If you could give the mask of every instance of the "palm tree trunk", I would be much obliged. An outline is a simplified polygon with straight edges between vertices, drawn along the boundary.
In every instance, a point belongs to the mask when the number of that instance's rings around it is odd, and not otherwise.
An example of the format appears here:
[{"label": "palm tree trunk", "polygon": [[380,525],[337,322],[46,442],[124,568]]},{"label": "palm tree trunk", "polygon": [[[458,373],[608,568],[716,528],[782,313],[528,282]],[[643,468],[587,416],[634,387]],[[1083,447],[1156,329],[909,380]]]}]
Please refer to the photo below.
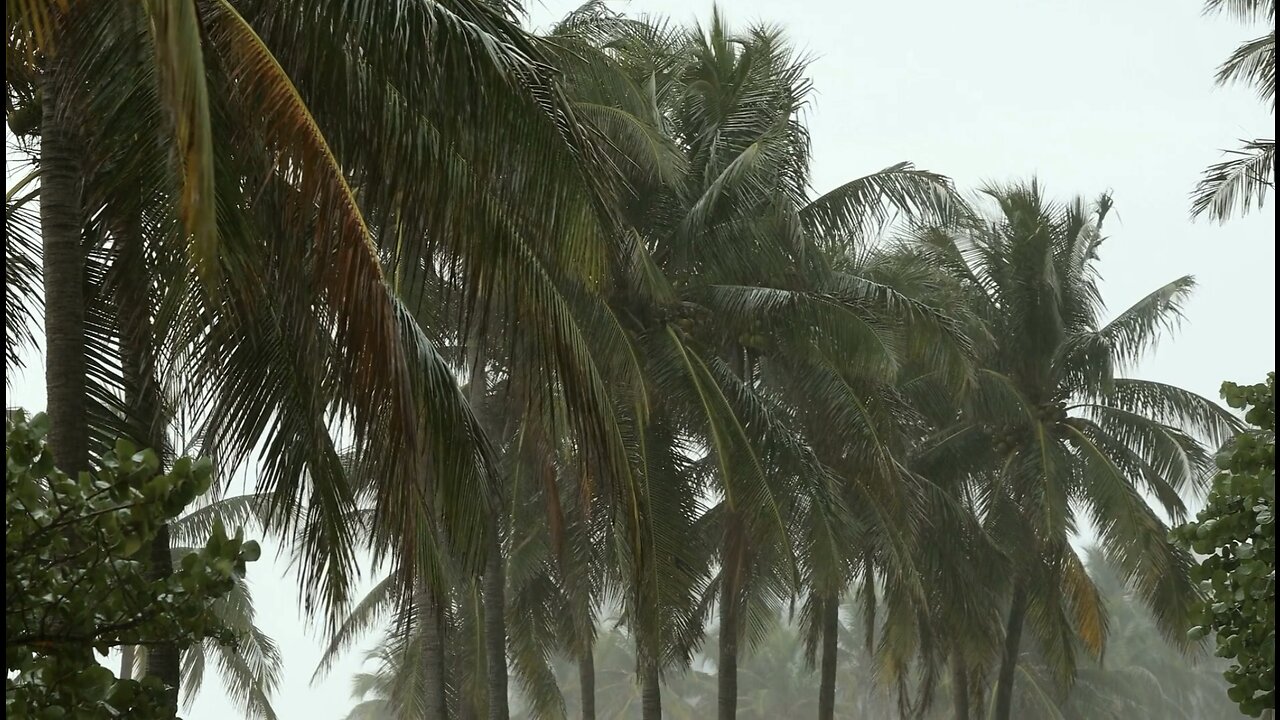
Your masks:
[{"label": "palm tree trunk", "polygon": [[[169,696],[169,706],[176,716],[180,678],[180,650],[176,644],[164,643],[152,646],[147,654],[146,676],[154,676],[172,690]],[[173,574],[173,567],[168,524],[161,524],[151,544],[149,562],[149,575],[152,580],[162,580]]]},{"label": "palm tree trunk", "polygon": [[[130,420],[138,445],[152,449],[161,459],[165,458],[166,440],[164,430],[165,425],[155,362],[154,339],[150,319],[149,274],[142,245],[143,240],[135,217],[117,227],[114,239],[118,247],[117,263],[128,270],[121,273],[117,313],[121,334],[121,361],[125,383],[126,401],[132,416]],[[146,674],[158,678],[173,690],[170,709],[177,712],[182,647],[168,643],[153,647],[147,656]],[[173,573],[173,563],[168,524],[162,524],[152,541],[149,554],[148,578],[154,581],[163,581]]]},{"label": "palm tree trunk", "polygon": [[[717,669],[718,697],[718,720],[735,720],[738,700],[739,595],[744,567],[745,540],[742,536],[741,519],[731,510],[727,516],[721,556],[723,561],[719,611],[719,655]],[[729,361],[744,382],[751,385],[754,366],[750,353],[746,348],[736,347]]]},{"label": "palm tree trunk", "polygon": [[641,682],[642,720],[662,720],[660,676],[657,659],[645,659],[640,661]]},{"label": "palm tree trunk", "polygon": [[955,720],[969,720],[970,715],[969,704],[969,684],[967,668],[963,658],[957,655],[952,658],[952,673],[953,697],[955,708]]},{"label": "palm tree trunk", "polygon": [[735,533],[730,529],[725,536],[725,547],[722,556],[725,560],[719,606],[719,655],[717,667],[718,695],[718,720],[735,720],[736,715],[738,688],[737,677],[738,641],[738,582],[737,573]]},{"label": "palm tree trunk", "polygon": [[448,720],[448,709],[445,670],[444,643],[441,613],[431,591],[420,581],[418,590],[419,620],[421,624],[422,642],[423,683],[426,695],[424,720]]},{"label": "palm tree trunk", "polygon": [[[501,527],[503,504],[500,497],[495,500],[486,536],[487,554],[481,589],[484,620],[484,643],[488,713],[489,720],[509,720],[507,655],[506,651],[505,598],[505,564],[503,554]],[[468,402],[472,410],[481,420],[482,426],[487,426],[483,412],[483,405],[487,390],[486,358],[484,351],[484,339],[477,333],[473,339],[474,347],[471,360],[471,374],[468,391]]]},{"label": "palm tree trunk", "polygon": [[125,645],[121,647],[121,667],[119,675],[119,679],[127,681],[132,679],[136,654],[136,646],[130,645]]},{"label": "palm tree trunk", "polygon": [[509,720],[505,614],[505,572],[500,530],[497,525],[501,518],[496,514],[488,535],[488,554],[483,581],[483,595],[489,716],[489,720]]},{"label": "palm tree trunk", "polygon": [[57,77],[59,61],[51,57],[42,79],[40,167],[40,203],[45,313],[47,412],[51,421],[49,444],[58,467],[70,475],[89,469],[88,417],[86,403],[86,385],[84,283],[84,251],[81,239],[82,212],[74,136],[60,109]]},{"label": "palm tree trunk", "polygon": [[595,720],[595,674],[593,648],[589,642],[578,662],[582,712],[582,720]]},{"label": "palm tree trunk", "polygon": [[822,600],[822,653],[820,675],[819,706],[819,720],[834,720],[837,659],[837,644],[839,624],[839,599],[837,595]]},{"label": "palm tree trunk", "polygon": [[1013,688],[1020,649],[1020,640],[1027,607],[1027,599],[1024,587],[1020,583],[1015,585],[1007,623],[1004,649],[998,679],[995,702],[995,720],[1010,720]]}]

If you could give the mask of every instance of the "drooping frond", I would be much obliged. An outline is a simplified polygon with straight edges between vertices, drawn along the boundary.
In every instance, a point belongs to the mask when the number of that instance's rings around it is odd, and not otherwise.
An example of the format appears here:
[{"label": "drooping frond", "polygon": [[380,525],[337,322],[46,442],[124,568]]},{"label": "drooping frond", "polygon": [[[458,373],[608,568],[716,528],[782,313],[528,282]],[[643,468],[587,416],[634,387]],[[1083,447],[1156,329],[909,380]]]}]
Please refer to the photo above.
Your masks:
[{"label": "drooping frond", "polygon": [[[5,235],[5,350],[6,366],[22,367],[21,353],[36,348],[36,335],[41,325],[42,312],[42,277],[41,244],[39,234],[39,216],[30,205],[38,196],[38,189],[31,188],[31,181],[36,179],[38,172],[33,169],[24,180],[17,183],[6,192]],[[11,375],[6,371],[6,386],[11,380]]]},{"label": "drooping frond", "polygon": [[389,576],[380,581],[356,604],[348,611],[337,629],[330,638],[313,674],[311,681],[315,683],[329,672],[340,654],[350,649],[361,636],[380,622],[388,618],[398,598],[396,582]]},{"label": "drooping frond", "polygon": [[1219,69],[1215,79],[1218,84],[1224,85],[1236,82],[1243,83],[1254,88],[1263,102],[1269,102],[1273,113],[1275,108],[1276,63],[1275,48],[1275,36],[1273,32],[1247,42],[1238,47]]},{"label": "drooping frond", "polygon": [[1274,140],[1245,141],[1242,149],[1226,152],[1234,158],[1209,166],[1191,196],[1193,217],[1205,216],[1220,223],[1237,214],[1246,215],[1255,207],[1260,210],[1268,193],[1274,186],[1276,165]]},{"label": "drooping frond", "polygon": [[1206,0],[1204,10],[1205,14],[1214,13],[1224,13],[1235,19],[1248,22],[1275,18],[1275,0]]},{"label": "drooping frond", "polygon": [[191,239],[195,264],[211,284],[216,283],[218,243],[214,172],[214,159],[207,81],[197,8],[195,0],[161,1],[145,3],[150,16],[160,96],[170,111],[181,183],[179,214]]}]

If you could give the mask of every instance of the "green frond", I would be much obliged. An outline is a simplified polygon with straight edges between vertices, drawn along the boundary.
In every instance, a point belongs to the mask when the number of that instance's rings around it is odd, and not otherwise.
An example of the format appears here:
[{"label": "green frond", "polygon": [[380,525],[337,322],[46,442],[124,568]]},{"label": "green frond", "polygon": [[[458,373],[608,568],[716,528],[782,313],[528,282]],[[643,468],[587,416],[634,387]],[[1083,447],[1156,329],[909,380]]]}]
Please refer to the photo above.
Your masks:
[{"label": "green frond", "polygon": [[392,607],[399,600],[398,587],[392,577],[388,576],[377,583],[361,600],[348,610],[337,629],[332,635],[318,663],[311,680],[313,684],[328,673],[339,656],[346,651],[365,633],[376,624],[386,618]]},{"label": "green frond", "polygon": [[1220,446],[1243,428],[1241,421],[1218,404],[1197,394],[1168,384],[1131,378],[1117,378],[1112,390],[1092,400],[1106,406],[1145,416],[1157,422],[1177,428],[1194,437],[1201,438],[1214,448]]},{"label": "green frond", "polygon": [[1190,276],[1184,276],[1156,290],[1121,313],[1113,320],[1097,331],[1111,343],[1114,356],[1123,361],[1136,362],[1142,352],[1153,346],[1159,331],[1172,331],[1181,318],[1181,305],[1195,288],[1195,280]]},{"label": "green frond", "polygon": [[1220,223],[1237,214],[1246,215],[1255,207],[1260,211],[1268,193],[1274,186],[1276,165],[1274,140],[1244,141],[1244,146],[1239,150],[1226,151],[1234,158],[1209,166],[1191,196],[1192,204],[1191,214],[1193,218],[1203,215]]},{"label": "green frond", "polygon": [[1276,62],[1274,27],[1272,32],[1247,42],[1237,48],[1218,70],[1215,80],[1219,85],[1225,85],[1235,82],[1241,82],[1254,88],[1262,101],[1270,103],[1273,112],[1275,107]]},{"label": "green frond", "polygon": [[807,230],[818,239],[829,243],[844,238],[872,238],[895,217],[927,224],[945,224],[963,203],[956,195],[950,180],[938,174],[915,168],[910,162],[901,162],[874,173],[848,182],[813,200],[801,208],[800,217]]},{"label": "green frond", "polygon": [[620,108],[592,103],[578,102],[573,105],[585,121],[597,127],[630,166],[634,174],[643,180],[657,184],[673,186],[681,182],[685,171],[683,155],[679,154],[668,138],[660,133],[658,129]]},{"label": "green frond", "polygon": [[1185,632],[1191,606],[1199,594],[1189,577],[1190,557],[1168,541],[1169,529],[1155,514],[1125,476],[1123,472],[1087,432],[1071,427],[1070,434],[1079,440],[1085,468],[1081,478],[1081,502],[1089,509],[1095,530],[1103,541],[1108,559],[1123,575],[1126,581],[1137,592],[1152,611],[1161,630],[1170,641],[1180,645],[1186,645]]},{"label": "green frond", "polygon": [[[36,348],[36,334],[42,325],[43,309],[41,245],[38,214],[30,204],[38,195],[38,189],[21,192],[37,176],[34,170],[23,180],[13,186],[6,195],[5,235],[5,354],[7,366],[22,367],[22,353]],[[6,371],[6,386],[11,382],[11,375]]]},{"label": "green frond", "polygon": [[218,241],[214,173],[214,158],[208,92],[200,25],[195,0],[159,1],[146,2],[153,37],[157,78],[161,96],[171,115],[181,186],[179,214],[192,241],[192,251],[196,266],[212,287],[216,287]]},{"label": "green frond", "polygon": [[1204,14],[1217,13],[1224,13],[1237,20],[1249,22],[1275,18],[1275,0],[1205,0]]}]

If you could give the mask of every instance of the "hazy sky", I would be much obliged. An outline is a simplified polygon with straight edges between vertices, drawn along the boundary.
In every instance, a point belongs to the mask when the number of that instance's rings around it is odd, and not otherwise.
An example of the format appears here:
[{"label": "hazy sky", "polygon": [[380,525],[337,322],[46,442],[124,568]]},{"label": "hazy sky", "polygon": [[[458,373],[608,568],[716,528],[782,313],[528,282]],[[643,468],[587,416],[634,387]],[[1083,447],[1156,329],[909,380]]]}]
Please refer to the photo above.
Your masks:
[{"label": "hazy sky", "polygon": [[[1272,137],[1273,118],[1249,89],[1213,87],[1213,71],[1239,43],[1262,32],[1224,17],[1202,17],[1200,2],[1085,0],[924,0],[888,2],[734,0],[720,4],[733,28],[760,20],[781,25],[798,47],[811,55],[816,98],[808,113],[814,151],[813,180],[818,192],[904,159],[949,176],[966,190],[984,182],[1039,178],[1050,194],[1061,199],[1111,190],[1116,204],[1101,252],[1105,300],[1117,311],[1173,278],[1192,273],[1199,283],[1181,331],[1138,369],[1145,377],[1176,384],[1215,398],[1221,381],[1259,382],[1275,365],[1274,209],[1220,226],[1188,220],[1188,196],[1202,170],[1241,138]],[[319,686],[308,684],[322,644],[304,629],[292,578],[282,578],[286,566],[265,556],[250,573],[261,626],[280,643],[285,659],[284,682],[274,704],[282,719],[337,720],[350,708],[349,679],[361,664],[354,654]],[[662,14],[682,22],[709,19],[710,0],[641,0],[611,5],[630,14]],[[188,720],[236,718],[212,672]],[[15,381],[8,405],[44,407],[43,374],[37,371]],[[528,1],[534,26],[544,27],[580,3]]]}]

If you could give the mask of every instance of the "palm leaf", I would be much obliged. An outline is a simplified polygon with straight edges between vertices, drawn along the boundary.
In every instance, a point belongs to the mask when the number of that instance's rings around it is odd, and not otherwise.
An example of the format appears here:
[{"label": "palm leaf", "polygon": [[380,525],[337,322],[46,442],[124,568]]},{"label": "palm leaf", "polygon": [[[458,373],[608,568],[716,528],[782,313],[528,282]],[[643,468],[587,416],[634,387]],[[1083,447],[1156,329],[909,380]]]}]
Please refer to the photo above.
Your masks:
[{"label": "palm leaf", "polygon": [[200,25],[194,0],[160,1],[146,2],[154,35],[157,77],[162,97],[172,114],[181,186],[180,215],[193,242],[192,248],[196,265],[212,287],[217,282],[217,235],[213,145]]},{"label": "palm leaf", "polygon": [[1248,214],[1253,207],[1261,208],[1267,193],[1273,187],[1276,165],[1274,140],[1244,141],[1243,149],[1226,152],[1236,157],[1208,167],[1192,194],[1192,217],[1206,216],[1221,223],[1237,213]]}]

